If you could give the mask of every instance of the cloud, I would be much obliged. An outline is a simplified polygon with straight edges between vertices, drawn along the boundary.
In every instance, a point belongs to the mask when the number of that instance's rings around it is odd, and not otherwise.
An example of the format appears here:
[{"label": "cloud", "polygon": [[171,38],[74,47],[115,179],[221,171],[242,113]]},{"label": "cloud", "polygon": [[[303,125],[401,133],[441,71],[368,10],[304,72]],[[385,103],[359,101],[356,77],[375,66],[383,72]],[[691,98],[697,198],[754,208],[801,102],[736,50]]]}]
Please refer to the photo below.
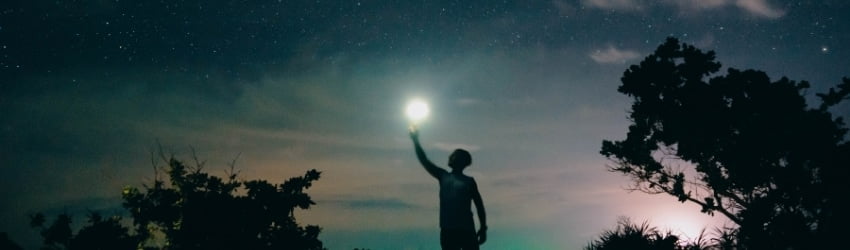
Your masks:
[{"label": "cloud", "polygon": [[[279,129],[275,130],[232,126],[223,126],[212,132],[226,133],[226,131],[244,138],[257,139],[269,139],[285,141],[290,141],[320,145],[325,146],[332,146],[352,148],[389,149],[407,148],[399,145],[401,143],[386,143],[382,137],[378,139],[367,136],[354,136],[342,134],[336,134],[324,132],[314,132],[298,130]],[[208,133],[211,131],[204,131],[203,133]]]},{"label": "cloud", "polygon": [[463,144],[445,143],[438,142],[434,144],[434,147],[438,148],[440,150],[448,152],[451,152],[459,148],[472,152],[480,150],[480,146]]},{"label": "cloud", "polygon": [[707,10],[719,8],[725,6],[729,3],[729,0],[666,0],[665,3],[675,6],[682,10]]},{"label": "cloud", "polygon": [[[671,6],[683,12],[694,12],[719,10],[729,6],[736,7],[744,11],[757,17],[772,19],[780,18],[785,15],[785,10],[774,6],[767,0],[663,0],[661,6]],[[650,6],[646,1],[636,0],[582,0],[583,5],[593,8],[612,10],[637,11],[644,10],[646,6]],[[552,2],[562,15],[575,12],[575,8],[562,1],[556,0]]]},{"label": "cloud", "polygon": [[316,203],[321,204],[328,203],[330,204],[340,206],[351,209],[407,209],[416,208],[419,206],[397,199],[359,199],[355,200],[321,200]]},{"label": "cloud", "polygon": [[559,15],[564,16],[570,16],[575,14],[576,12],[576,8],[569,3],[566,2],[562,0],[553,0],[552,3],[556,8],[558,11]]},{"label": "cloud", "polygon": [[479,99],[471,98],[460,98],[456,100],[456,103],[461,106],[471,106],[480,104],[483,102]]},{"label": "cloud", "polygon": [[667,0],[663,2],[668,5],[672,5],[676,7],[681,11],[691,12],[694,11],[704,11],[720,9],[721,8],[732,5],[758,17],[773,19],[781,17],[785,14],[785,11],[775,7],[768,3],[768,0]]},{"label": "cloud", "polygon": [[703,48],[709,48],[713,46],[714,46],[715,41],[715,37],[711,33],[707,33],[697,40],[692,41],[692,45],[693,43],[696,47]]},{"label": "cloud", "polygon": [[785,14],[785,11],[772,6],[765,0],[737,0],[735,4],[740,8],[745,10],[754,15],[767,18],[774,19],[781,17]]},{"label": "cloud", "polygon": [[632,50],[621,50],[610,46],[604,50],[597,50],[588,55],[596,62],[602,64],[616,64],[625,63],[626,61],[634,59],[640,57],[640,53]]},{"label": "cloud", "polygon": [[635,0],[582,0],[583,4],[587,6],[603,9],[624,10],[630,10],[634,11],[639,10],[643,7]]}]

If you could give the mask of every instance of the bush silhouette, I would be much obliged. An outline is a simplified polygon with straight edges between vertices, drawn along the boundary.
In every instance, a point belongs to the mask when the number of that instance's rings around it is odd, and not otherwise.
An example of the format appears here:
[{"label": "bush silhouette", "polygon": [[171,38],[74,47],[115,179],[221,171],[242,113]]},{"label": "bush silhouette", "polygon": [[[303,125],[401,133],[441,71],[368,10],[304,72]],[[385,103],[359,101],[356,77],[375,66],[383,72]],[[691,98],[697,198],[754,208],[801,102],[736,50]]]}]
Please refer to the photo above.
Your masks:
[{"label": "bush silhouette", "polygon": [[9,250],[22,250],[22,248],[16,243],[10,239],[9,238],[7,233],[5,232],[0,232],[0,249]]},{"label": "bush silhouette", "polygon": [[607,230],[597,239],[588,244],[584,250],[684,250],[697,250],[708,249],[713,246],[702,238],[703,235],[694,242],[683,242],[680,237],[669,231],[662,231],[644,222],[639,225],[632,222],[627,218],[623,217],[619,219],[617,227],[612,230]]},{"label": "bush silhouette", "polygon": [[[804,94],[810,83],[804,81],[798,82],[783,78],[773,82],[763,71],[728,69],[725,75],[717,73],[722,66],[711,51],[705,52],[670,37],[655,52],[624,72],[618,91],[634,98],[627,137],[620,141],[603,141],[601,153],[614,162],[608,169],[629,176],[633,181],[632,189],[652,194],[668,194],[683,202],[691,202],[701,205],[701,212],[711,214],[719,213],[738,225],[732,232],[739,247],[750,249],[799,249],[826,248],[846,233],[848,207],[845,201],[850,161],[850,145],[845,138],[847,128],[840,117],[835,118],[828,109],[847,99],[850,92],[850,79],[844,78],[841,84],[818,96],[822,102],[814,108],[808,106]],[[686,176],[684,167],[693,168],[695,176]]]},{"label": "bush silhouette", "polygon": [[42,249],[65,249],[82,250],[86,249],[95,250],[107,250],[111,249],[118,250],[127,249],[125,250],[137,249],[139,238],[129,234],[129,229],[120,223],[120,217],[113,217],[105,219],[99,214],[93,212],[88,215],[88,223],[74,235],[71,229],[72,217],[66,213],[60,214],[48,228],[44,226],[45,218],[43,214],[37,214],[31,217],[31,226],[40,229],[44,245]]},{"label": "bush silhouette", "polygon": [[320,172],[313,170],[308,171],[302,176],[291,178],[281,184],[272,184],[263,180],[239,181],[232,165],[225,179],[210,175],[203,171],[203,163],[196,160],[196,166],[188,166],[171,156],[164,169],[168,180],[159,179],[159,169],[151,186],[145,185],[142,189],[126,186],[122,193],[124,201],[123,205],[128,211],[132,220],[132,231],[122,223],[120,216],[105,219],[96,213],[89,214],[89,222],[74,235],[71,229],[71,215],[61,213],[50,226],[44,226],[45,218],[41,213],[31,217],[32,226],[41,229],[45,249],[199,249],[323,249],[322,243],[318,238],[321,229],[316,225],[299,226],[294,216],[294,209],[308,209],[315,204],[305,191],[320,177]]}]

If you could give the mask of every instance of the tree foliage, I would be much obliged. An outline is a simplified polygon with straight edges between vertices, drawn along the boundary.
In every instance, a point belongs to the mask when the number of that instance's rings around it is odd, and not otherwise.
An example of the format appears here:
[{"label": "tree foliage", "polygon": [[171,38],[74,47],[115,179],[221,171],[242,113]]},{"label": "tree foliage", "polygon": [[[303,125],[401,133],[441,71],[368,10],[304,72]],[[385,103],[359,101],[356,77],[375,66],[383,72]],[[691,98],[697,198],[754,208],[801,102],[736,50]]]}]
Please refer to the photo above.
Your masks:
[{"label": "tree foliage", "polygon": [[841,84],[825,93],[816,95],[822,103],[813,108],[807,105],[805,93],[810,84],[805,81],[795,82],[784,77],[774,82],[762,71],[728,69],[724,75],[718,73],[722,65],[715,60],[714,51],[705,52],[672,38],[668,39],[638,65],[633,65],[623,74],[618,91],[633,98],[627,137],[619,141],[603,141],[601,153],[613,161],[608,170],[629,176],[633,181],[633,189],[652,194],[666,194],[676,197],[679,201],[699,204],[703,213],[712,214],[719,213],[737,224],[735,233],[740,248],[761,249],[808,249],[814,244],[830,244],[848,222],[847,207],[842,200],[849,186],[850,146],[845,137],[847,130],[841,117],[834,117],[829,109],[847,99],[850,92],[850,79],[844,78]]},{"label": "tree foliage", "polygon": [[272,184],[264,180],[239,181],[232,165],[225,179],[203,172],[203,163],[196,160],[194,166],[188,166],[172,157],[164,169],[167,176],[166,181],[159,178],[160,167],[154,166],[157,171],[153,184],[142,188],[126,187],[123,191],[124,208],[128,210],[132,223],[125,226],[119,217],[104,219],[96,213],[90,214],[88,223],[74,235],[71,229],[71,215],[60,214],[50,226],[44,226],[45,218],[41,213],[31,217],[33,227],[40,228],[44,241],[44,249],[149,249],[187,250],[204,249],[323,249],[322,243],[318,238],[321,229],[316,225],[300,226],[294,216],[295,209],[309,209],[315,203],[305,191],[320,177],[320,172],[313,170],[308,171],[302,176],[291,178],[281,184]]},{"label": "tree foliage", "polygon": [[108,218],[103,218],[99,213],[93,212],[88,215],[88,223],[82,228],[75,235],[71,229],[72,219],[71,215],[64,213],[60,214],[49,226],[45,226],[46,219],[43,214],[39,213],[31,217],[31,226],[40,229],[44,245],[41,249],[50,250],[54,249],[83,250],[128,250],[137,249],[140,238],[130,235],[127,227],[121,224],[121,218],[116,216]]},{"label": "tree foliage", "polygon": [[9,238],[7,233],[5,232],[0,232],[0,249],[9,250],[22,250],[22,247],[21,247],[16,243],[10,239]]}]

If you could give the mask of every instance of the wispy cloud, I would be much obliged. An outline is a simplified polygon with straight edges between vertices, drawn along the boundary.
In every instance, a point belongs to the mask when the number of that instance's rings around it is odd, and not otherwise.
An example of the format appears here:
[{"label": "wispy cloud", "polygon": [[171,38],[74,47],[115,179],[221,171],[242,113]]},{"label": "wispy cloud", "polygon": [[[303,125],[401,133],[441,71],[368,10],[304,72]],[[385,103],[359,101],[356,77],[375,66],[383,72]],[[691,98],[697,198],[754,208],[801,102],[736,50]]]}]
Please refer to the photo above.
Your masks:
[{"label": "wispy cloud", "polygon": [[626,61],[634,59],[640,57],[640,53],[632,50],[624,50],[618,49],[610,45],[607,49],[603,50],[596,50],[588,55],[596,62],[602,64],[614,64],[625,63]]},{"label": "wispy cloud", "polygon": [[434,147],[438,148],[440,150],[448,152],[451,152],[457,149],[463,149],[472,152],[480,150],[480,146],[474,145],[464,144],[448,143],[436,142],[438,143],[434,143]]},{"label": "wispy cloud", "polygon": [[638,1],[634,0],[582,0],[583,4],[586,6],[603,9],[624,10],[628,10],[633,11],[640,10],[642,7]]},{"label": "wispy cloud", "polygon": [[[663,0],[661,6],[671,6],[683,12],[690,12],[711,11],[720,10],[730,6],[738,8],[754,16],[763,18],[774,19],[784,16],[786,11],[771,4],[769,0]],[[634,11],[644,10],[648,6],[653,6],[645,1],[637,0],[582,0],[583,5],[592,8],[611,10]],[[553,3],[560,12],[563,12],[562,8],[568,11],[570,6],[561,1],[553,1]]]},{"label": "wispy cloud", "polygon": [[698,39],[693,41],[691,43],[700,48],[709,48],[713,46],[715,42],[715,37],[711,33],[707,33]]},{"label": "wispy cloud", "polygon": [[675,6],[681,10],[688,10],[692,11],[697,10],[697,11],[702,10],[707,10],[716,9],[728,5],[729,0],[665,0],[664,3]]},{"label": "wispy cloud", "polygon": [[357,199],[355,200],[320,200],[316,202],[319,204],[324,204],[342,206],[351,209],[409,209],[418,207],[419,206],[397,199]]},{"label": "wispy cloud", "polygon": [[552,3],[556,8],[558,11],[559,15],[564,16],[570,16],[575,14],[577,9],[573,5],[562,0],[553,0]]},{"label": "wispy cloud", "polygon": [[740,8],[747,11],[752,14],[757,16],[774,19],[784,16],[785,11],[776,7],[772,6],[765,0],[737,0],[735,4]]},{"label": "wispy cloud", "polygon": [[482,102],[480,99],[470,98],[460,98],[456,100],[456,103],[461,106],[471,106],[479,104],[483,103]]},{"label": "wispy cloud", "polygon": [[294,130],[289,130],[283,129],[275,130],[251,128],[228,126],[224,126],[219,129],[223,131],[229,129],[232,133],[249,138],[261,138],[310,143],[320,145],[359,148],[394,149],[401,147],[398,143],[387,143],[382,140],[368,137],[350,136],[339,134],[334,134]]},{"label": "wispy cloud", "polygon": [[785,14],[785,11],[776,7],[771,5],[767,0],[668,0],[663,2],[669,5],[673,5],[682,11],[699,11],[716,10],[728,6],[734,6],[748,13],[758,17],[773,19],[781,17]]}]

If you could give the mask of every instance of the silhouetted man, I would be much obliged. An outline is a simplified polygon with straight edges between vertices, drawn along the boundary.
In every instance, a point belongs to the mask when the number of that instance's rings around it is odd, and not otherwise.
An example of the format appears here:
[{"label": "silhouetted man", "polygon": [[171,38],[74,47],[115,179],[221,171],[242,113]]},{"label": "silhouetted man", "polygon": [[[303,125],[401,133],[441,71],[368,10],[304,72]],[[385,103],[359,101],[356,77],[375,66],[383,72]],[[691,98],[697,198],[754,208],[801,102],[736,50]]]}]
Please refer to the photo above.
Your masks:
[{"label": "silhouetted man", "polygon": [[[440,219],[441,235],[440,240],[442,249],[447,250],[464,249],[479,249],[479,245],[486,241],[486,215],[481,196],[478,190],[475,180],[471,177],[463,174],[462,170],[471,164],[471,155],[463,149],[457,149],[450,155],[448,165],[453,169],[450,173],[436,165],[428,159],[419,142],[418,132],[413,126],[410,131],[410,136],[414,144],[416,154],[418,159],[428,173],[437,179],[440,185]],[[474,222],[470,207],[471,203],[475,204],[480,224],[480,229],[476,234]]]}]

